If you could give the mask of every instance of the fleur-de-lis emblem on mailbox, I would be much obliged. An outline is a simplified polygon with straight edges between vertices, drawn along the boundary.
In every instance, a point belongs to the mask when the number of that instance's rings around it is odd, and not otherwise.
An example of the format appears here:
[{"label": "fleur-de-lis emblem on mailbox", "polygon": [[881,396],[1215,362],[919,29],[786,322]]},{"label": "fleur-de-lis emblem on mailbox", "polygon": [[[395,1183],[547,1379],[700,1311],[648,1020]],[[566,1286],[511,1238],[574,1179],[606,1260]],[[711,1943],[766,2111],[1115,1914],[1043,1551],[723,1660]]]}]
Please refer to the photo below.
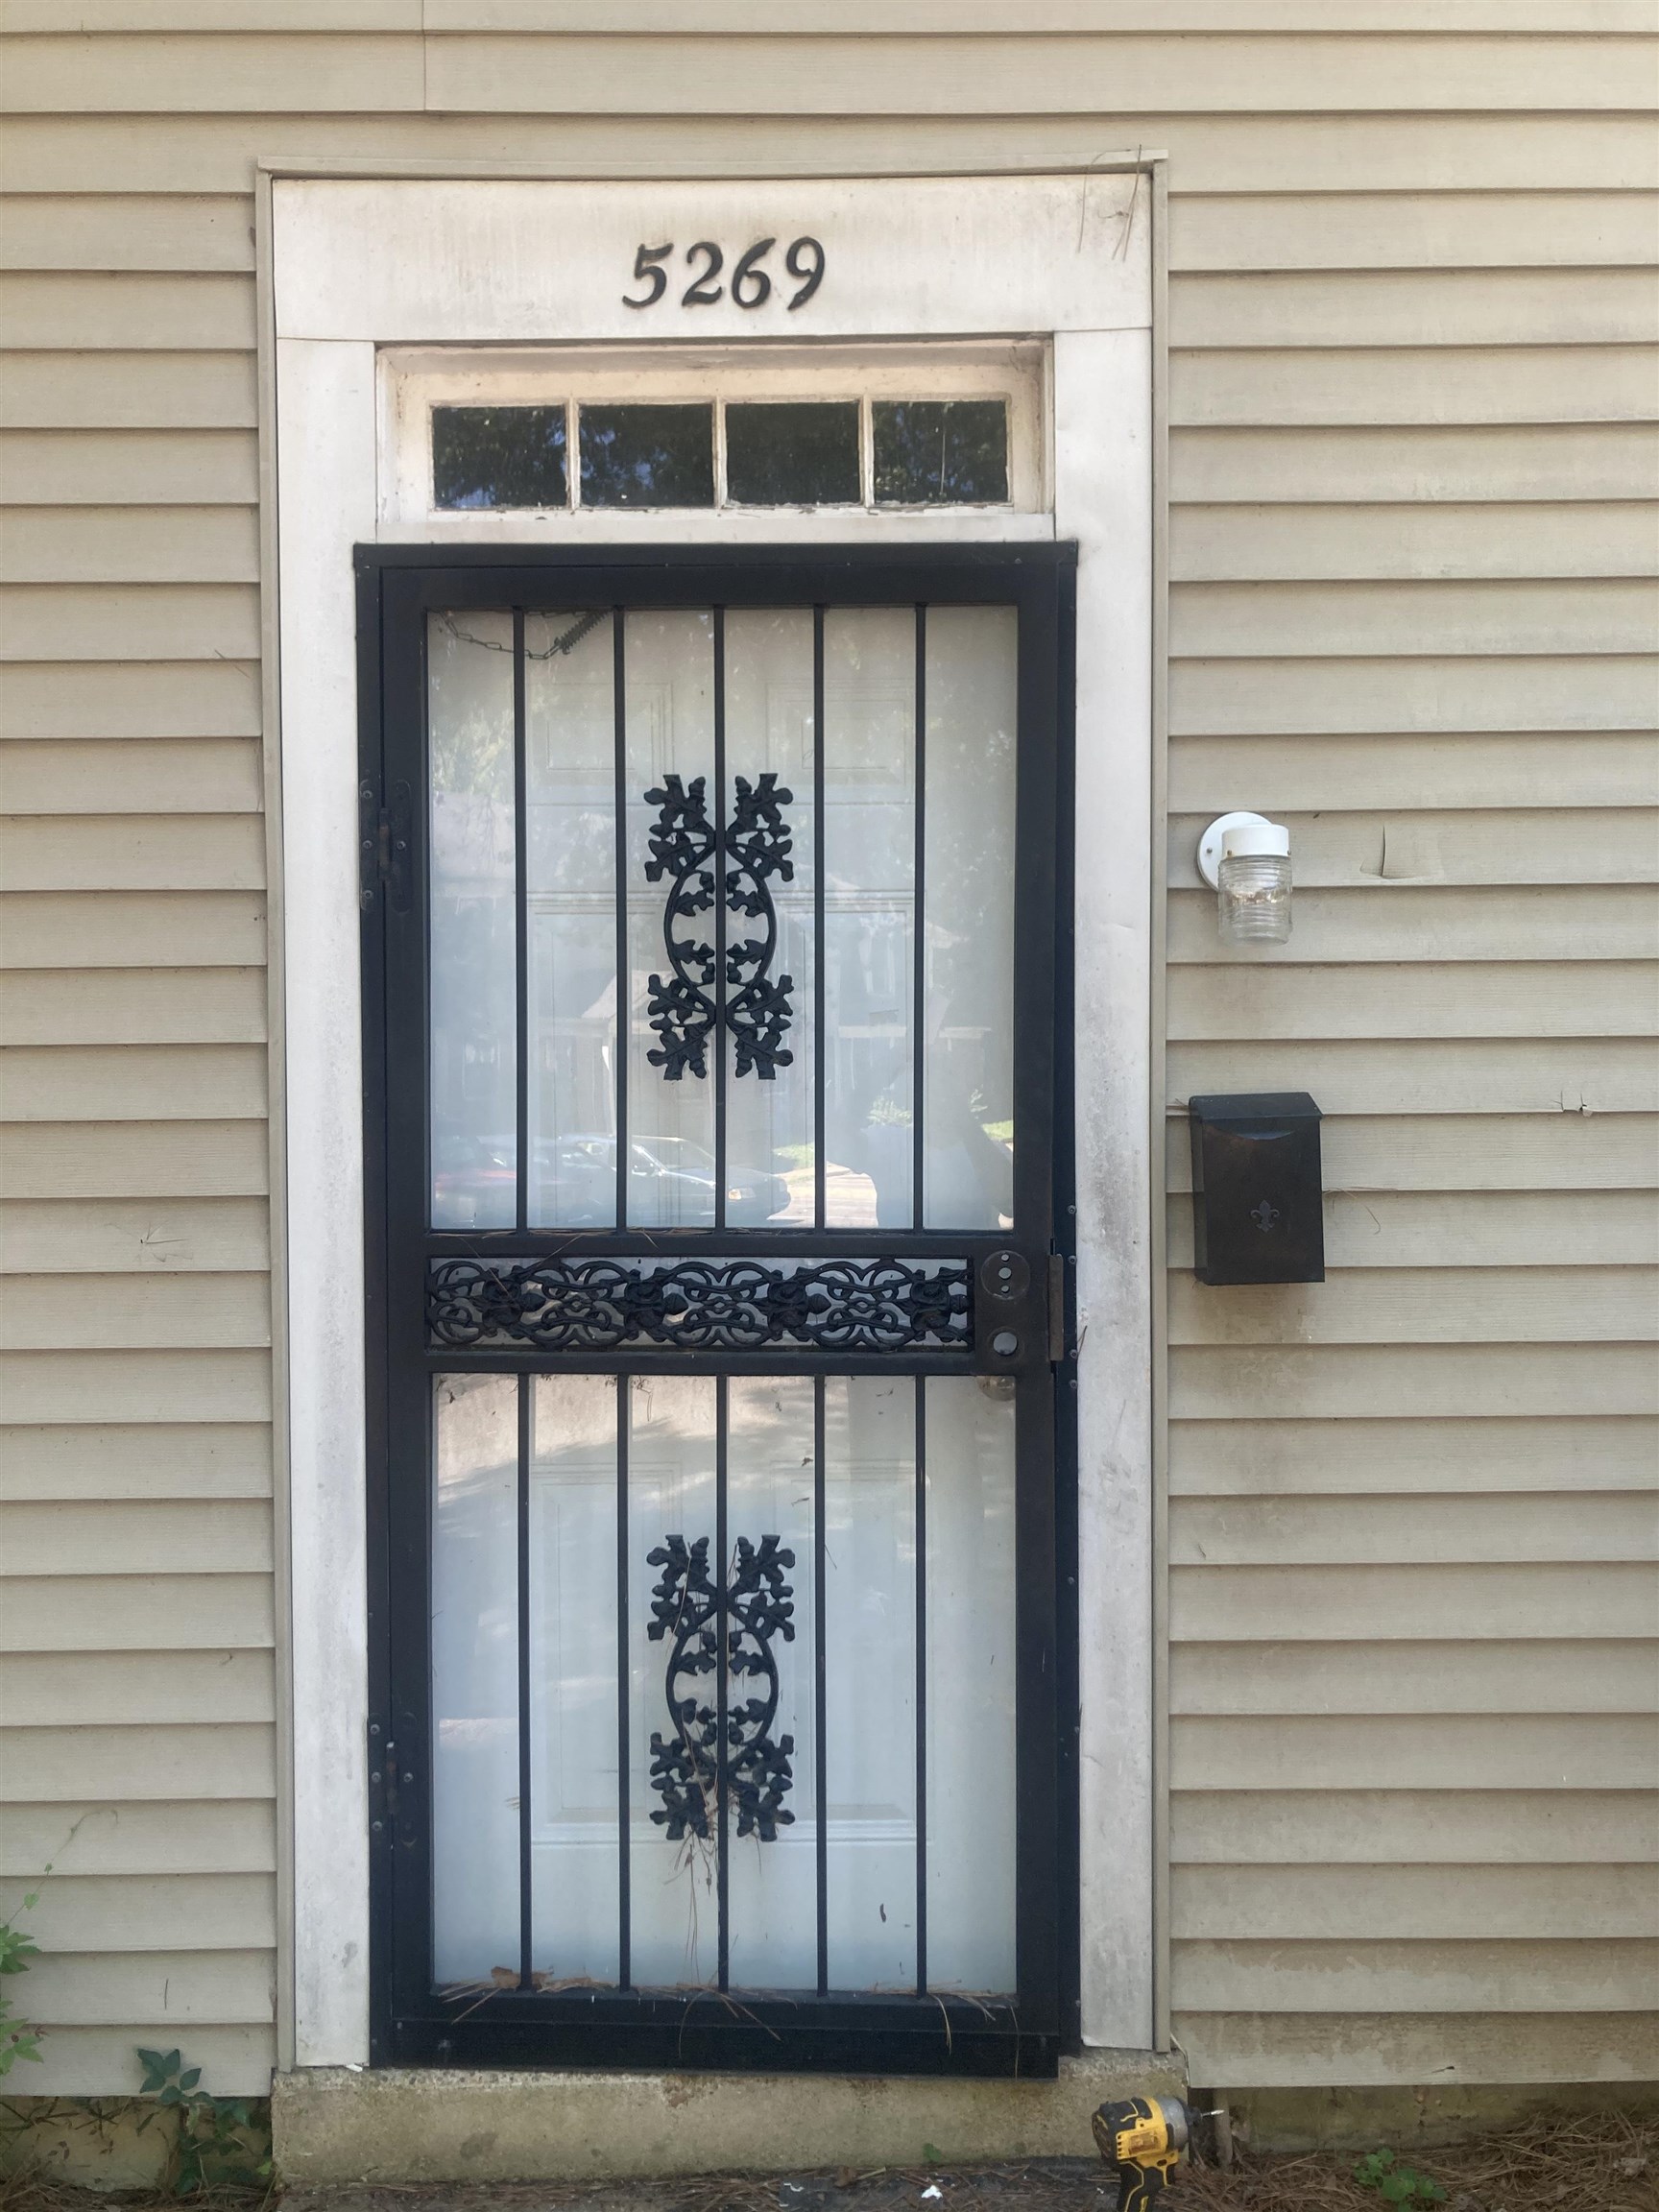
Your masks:
[{"label": "fleur-de-lis emblem on mailbox", "polygon": [[1276,1226],[1282,1217],[1281,1211],[1263,1198],[1251,1210],[1250,1216],[1260,1231],[1266,1233]]}]

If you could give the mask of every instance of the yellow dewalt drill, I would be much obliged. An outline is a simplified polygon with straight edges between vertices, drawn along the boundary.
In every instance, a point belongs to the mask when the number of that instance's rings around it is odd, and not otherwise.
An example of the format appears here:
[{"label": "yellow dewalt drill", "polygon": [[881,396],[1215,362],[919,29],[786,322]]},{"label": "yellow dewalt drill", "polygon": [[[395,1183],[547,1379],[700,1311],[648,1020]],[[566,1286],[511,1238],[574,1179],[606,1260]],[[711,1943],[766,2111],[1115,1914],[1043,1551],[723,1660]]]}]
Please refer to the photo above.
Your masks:
[{"label": "yellow dewalt drill", "polygon": [[1197,2116],[1179,2099],[1136,2097],[1105,2104],[1093,2114],[1092,2130],[1104,2161],[1117,2172],[1120,2183],[1117,2212],[1148,2212],[1155,2194],[1163,2191],[1190,2138],[1190,2123]]}]

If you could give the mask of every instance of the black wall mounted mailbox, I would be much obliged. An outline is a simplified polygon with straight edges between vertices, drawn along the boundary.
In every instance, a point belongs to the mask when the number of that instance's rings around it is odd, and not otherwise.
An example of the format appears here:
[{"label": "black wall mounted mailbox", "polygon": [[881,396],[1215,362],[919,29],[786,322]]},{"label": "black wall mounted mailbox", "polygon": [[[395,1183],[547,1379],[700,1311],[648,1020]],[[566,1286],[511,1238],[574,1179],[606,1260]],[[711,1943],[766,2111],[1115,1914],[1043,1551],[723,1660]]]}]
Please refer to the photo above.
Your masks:
[{"label": "black wall mounted mailbox", "polygon": [[1309,1094],[1293,1093],[1200,1096],[1190,1099],[1195,1273],[1208,1286],[1324,1281],[1320,1111]]}]

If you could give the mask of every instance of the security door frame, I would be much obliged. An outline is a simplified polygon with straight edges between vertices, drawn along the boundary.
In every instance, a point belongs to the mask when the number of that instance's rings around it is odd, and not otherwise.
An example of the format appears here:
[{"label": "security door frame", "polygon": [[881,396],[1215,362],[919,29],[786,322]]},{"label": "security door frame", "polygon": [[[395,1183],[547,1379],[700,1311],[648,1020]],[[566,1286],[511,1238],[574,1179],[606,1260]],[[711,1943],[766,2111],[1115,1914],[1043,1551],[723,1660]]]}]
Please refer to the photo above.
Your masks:
[{"label": "security door frame", "polygon": [[[1063,951],[1057,924],[1071,868],[1056,795],[1070,770],[1073,547],[1051,543],[1021,546],[682,548],[666,550],[363,547],[358,551],[363,793],[425,790],[424,633],[432,612],[701,608],[1013,606],[1018,621],[1013,1021],[1015,1159],[1011,1228],[931,1230],[913,1228],[429,1229],[426,840],[420,799],[388,836],[407,834],[407,851],[381,853],[362,892],[368,1343],[373,2062],[394,2063],[716,2066],[861,2072],[1053,2075],[1075,2001],[1075,1879],[1059,1840],[1075,1823],[1075,1722],[1062,1719],[1060,1685],[1075,1682],[1075,1545],[1065,1307],[1070,1198],[1069,1116],[1058,1114],[1056,981]],[[690,1993],[627,1986],[559,1993],[521,1988],[442,1993],[430,1974],[432,1835],[427,1478],[431,1387],[437,1374],[554,1372],[1004,1377],[1016,1396],[1016,1989],[1008,1999],[960,1996],[926,1983],[916,1995],[848,1993],[828,1988],[823,1860],[819,1856],[820,1988],[769,1995],[732,1983]],[[700,1257],[807,1262],[878,1251],[908,1265],[965,1264],[974,1324],[966,1345],[846,1352],[782,1342],[762,1350],[682,1351],[644,1344],[547,1353],[493,1343],[459,1350],[429,1334],[429,1271],[456,1256],[491,1268],[543,1256],[653,1262]],[[1026,1288],[1014,1299],[986,1296],[987,1263],[1010,1251],[1025,1263]],[[972,1837],[936,1836],[922,1820],[926,1847],[973,1849]],[[926,1883],[919,1859],[919,1957],[926,1959]],[[716,1828],[723,1931],[727,1820]],[[528,1773],[527,1711],[520,1705],[521,1770]],[[1000,1330],[1019,1335],[1014,1355],[996,1349]],[[835,1695],[834,1652],[817,1656]]]}]

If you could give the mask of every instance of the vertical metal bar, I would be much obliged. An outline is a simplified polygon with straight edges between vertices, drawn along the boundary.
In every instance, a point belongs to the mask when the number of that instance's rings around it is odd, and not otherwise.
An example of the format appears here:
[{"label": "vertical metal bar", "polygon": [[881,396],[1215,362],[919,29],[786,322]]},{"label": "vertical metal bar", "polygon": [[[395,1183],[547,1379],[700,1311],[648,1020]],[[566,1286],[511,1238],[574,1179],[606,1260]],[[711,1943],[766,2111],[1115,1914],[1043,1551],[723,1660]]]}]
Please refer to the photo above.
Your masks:
[{"label": "vertical metal bar", "polygon": [[813,698],[813,1080],[814,1226],[826,1226],[826,1109],[827,974],[825,903],[825,607],[814,606]]},{"label": "vertical metal bar", "polygon": [[618,1855],[618,1986],[631,1986],[631,1917],[630,1692],[629,1620],[629,1459],[632,1378],[625,1373],[615,1377],[616,1405],[617,1732],[618,1761],[617,1822]]},{"label": "vertical metal bar", "polygon": [[[1069,917],[1055,905],[1062,811],[1056,780],[1057,745],[1068,704],[1061,691],[1062,647],[1070,644],[1053,589],[1033,578],[1008,588],[1019,608],[1018,758],[1015,884],[1016,946],[1014,991],[1014,1238],[1035,1270],[1046,1262],[1053,1231],[1056,943],[1066,941]],[[1045,1362],[1032,1358],[1016,1377],[1016,1926],[1018,1987],[1022,2017],[1058,2019],[1060,1834],[1058,1743],[1063,1709],[1074,1723],[1076,1708],[1059,1705],[1056,1533],[1055,1378]]]},{"label": "vertical metal bar", "polygon": [[913,1088],[912,1110],[912,1222],[917,1231],[924,1227],[924,1142],[926,1017],[926,610],[923,604],[915,609],[914,850],[912,923],[913,938],[913,972],[911,1023]]},{"label": "vertical metal bar", "polygon": [[723,1373],[716,1378],[716,1519],[714,1574],[716,1585],[716,1786],[717,1978],[720,1990],[729,1986],[729,1882],[727,1837],[728,1758],[728,1681],[730,1624],[727,1599],[729,1581],[728,1484],[729,1416],[729,1378]]},{"label": "vertical metal bar", "polygon": [[629,1145],[628,1084],[631,1043],[631,984],[629,916],[624,611],[613,608],[613,646],[614,848],[616,969],[614,1000],[615,1215],[618,1228],[626,1227],[630,1156]]},{"label": "vertical metal bar", "polygon": [[[516,1061],[516,1222],[521,1231],[529,1218],[530,1146],[529,1126],[530,1052],[527,875],[528,846],[525,643],[525,613],[518,607],[513,613],[513,667],[515,847]],[[532,1986],[532,1885],[529,1686],[529,1482],[532,1378],[518,1376],[517,1511],[519,1892],[519,1983],[526,1990]]]},{"label": "vertical metal bar", "polygon": [[530,1577],[529,1507],[533,1376],[520,1374],[517,1384],[517,1496],[518,1807],[519,1863],[519,1985],[526,1990],[533,1986],[532,1934],[533,1896],[530,1699]]},{"label": "vertical metal bar", "polygon": [[[1055,1377],[1053,1506],[1055,1636],[1054,1706],[1059,1717],[1055,1834],[1055,1950],[1060,2032],[1073,2042],[1081,2040],[1081,1691],[1079,1666],[1077,1432],[1077,1372],[1073,1351]],[[1075,571],[1063,568],[1058,579],[1054,779],[1057,807],[1053,905],[1046,932],[1054,948],[1056,1056],[1051,1114],[1055,1239],[1074,1269],[1077,1244],[1074,1159],[1074,990],[1073,928],[1075,875],[1070,794],[1075,790],[1074,704],[1070,674],[1074,664]],[[1160,1417],[1165,1374],[1155,1349],[1152,1380],[1154,1511],[1165,1473],[1158,1440],[1167,1434]],[[1154,1857],[1153,1927],[1167,1928],[1158,1871],[1166,1865],[1166,1838]],[[1031,733],[1021,731],[1020,777],[1029,777],[1024,757],[1041,752]],[[1022,1880],[1034,1855],[1021,1839],[1017,1815],[1017,1879]],[[1034,1982],[1041,1961],[1033,1958],[1020,1967],[1020,1988]],[[1164,1587],[1155,1533],[1151,1575],[1155,1596]],[[1165,972],[1156,934],[1160,902],[1154,900],[1154,974]],[[1151,1096],[1164,1099],[1164,1071],[1154,1064]],[[1020,1753],[1019,1729],[1033,1724],[1017,1709],[1016,1785]],[[1156,786],[1153,821],[1164,819],[1164,791]],[[1164,1256],[1154,1244],[1154,1282],[1162,1278]],[[1161,1759],[1155,1704],[1153,1753],[1156,1772]],[[1017,1666],[1025,1663],[1021,1647],[1017,1592]],[[1162,1623],[1154,1637],[1154,1656],[1164,1650]],[[1017,1383],[1017,1424],[1032,1425],[1019,1404]],[[1017,1521],[1016,1546],[1029,1542]],[[1022,898],[1017,865],[1016,912]],[[1151,1118],[1155,1142],[1163,1117]],[[1163,667],[1160,643],[1152,664]],[[1152,1188],[1163,1184],[1161,1165]]]},{"label": "vertical metal bar", "polygon": [[820,1372],[814,1378],[813,1595],[814,1671],[814,1752],[817,1985],[820,1995],[829,1990],[828,1870],[827,1827],[828,1808],[826,1619],[826,1377]]},{"label": "vertical metal bar", "polygon": [[714,901],[714,983],[715,1020],[711,1041],[714,1087],[714,1155],[715,1159],[714,1227],[726,1226],[727,1153],[727,1118],[726,982],[727,950],[726,865],[725,657],[725,609],[717,606],[713,610],[713,851],[711,860]]},{"label": "vertical metal bar", "polygon": [[915,1690],[916,1722],[916,1984],[918,1995],[926,1993],[927,1982],[926,1606],[926,1377],[913,1377],[914,1406]]},{"label": "vertical metal bar", "polygon": [[513,677],[515,831],[516,1050],[516,1226],[521,1230],[527,1226],[530,1162],[529,1132],[529,1049],[526,753],[524,612],[516,608],[513,616]]}]

